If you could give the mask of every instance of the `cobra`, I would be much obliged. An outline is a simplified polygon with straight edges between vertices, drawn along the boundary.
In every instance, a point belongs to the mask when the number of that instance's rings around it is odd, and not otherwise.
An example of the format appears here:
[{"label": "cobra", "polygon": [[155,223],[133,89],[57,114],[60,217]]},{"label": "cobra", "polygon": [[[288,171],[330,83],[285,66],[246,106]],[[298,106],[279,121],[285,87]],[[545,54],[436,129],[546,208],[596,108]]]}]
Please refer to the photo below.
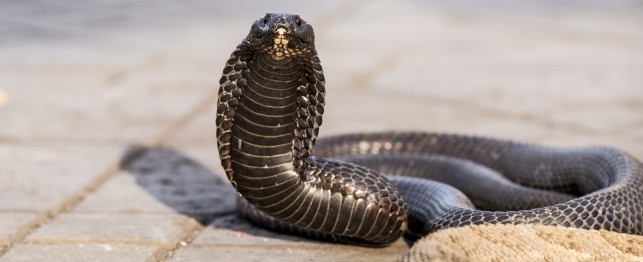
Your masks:
[{"label": "cobra", "polygon": [[269,13],[253,23],[249,33],[236,48],[226,63],[221,77],[216,117],[218,148],[222,165],[228,178],[239,194],[241,211],[255,223],[275,229],[340,242],[377,246],[387,245],[406,233],[411,236],[422,236],[443,228],[485,223],[556,225],[586,229],[602,229],[638,235],[643,234],[643,170],[641,162],[621,151],[609,147],[554,148],[490,138],[430,133],[390,132],[342,135],[317,140],[324,110],[326,88],[324,74],[315,48],[313,28],[297,15]]}]

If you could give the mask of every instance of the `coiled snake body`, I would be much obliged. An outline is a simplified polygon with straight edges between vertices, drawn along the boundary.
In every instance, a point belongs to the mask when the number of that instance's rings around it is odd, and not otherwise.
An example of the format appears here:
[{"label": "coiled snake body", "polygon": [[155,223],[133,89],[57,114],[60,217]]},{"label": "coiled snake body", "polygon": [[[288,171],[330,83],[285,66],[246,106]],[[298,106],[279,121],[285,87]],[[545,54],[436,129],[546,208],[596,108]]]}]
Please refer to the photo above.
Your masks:
[{"label": "coiled snake body", "polygon": [[[442,134],[398,132],[346,135],[316,140],[324,111],[325,78],[315,49],[313,28],[297,15],[270,13],[254,22],[246,38],[236,48],[227,62],[221,77],[216,121],[218,145],[221,162],[228,178],[242,197],[241,209],[252,221],[265,226],[329,240],[366,245],[387,245],[405,233],[421,236],[442,228],[474,224],[494,223],[513,224],[533,223],[604,230],[643,235],[643,165],[626,153],[607,147],[559,149],[495,139]],[[316,157],[311,156],[314,144]]]}]

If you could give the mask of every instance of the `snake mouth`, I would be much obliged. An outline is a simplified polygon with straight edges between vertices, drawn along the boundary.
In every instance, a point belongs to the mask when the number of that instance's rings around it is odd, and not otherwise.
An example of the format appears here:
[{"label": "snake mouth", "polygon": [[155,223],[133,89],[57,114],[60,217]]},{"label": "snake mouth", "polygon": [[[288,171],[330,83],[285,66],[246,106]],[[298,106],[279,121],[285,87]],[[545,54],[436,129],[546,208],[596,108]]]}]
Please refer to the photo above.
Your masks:
[{"label": "snake mouth", "polygon": [[288,29],[286,25],[277,25],[273,31],[275,33],[278,35],[290,34],[290,30]]},{"label": "snake mouth", "polygon": [[287,54],[285,53],[289,53],[288,46],[290,35],[287,29],[283,27],[279,27],[274,30],[275,34],[274,36],[273,53],[274,51],[273,56],[274,56],[281,59],[282,58]]}]

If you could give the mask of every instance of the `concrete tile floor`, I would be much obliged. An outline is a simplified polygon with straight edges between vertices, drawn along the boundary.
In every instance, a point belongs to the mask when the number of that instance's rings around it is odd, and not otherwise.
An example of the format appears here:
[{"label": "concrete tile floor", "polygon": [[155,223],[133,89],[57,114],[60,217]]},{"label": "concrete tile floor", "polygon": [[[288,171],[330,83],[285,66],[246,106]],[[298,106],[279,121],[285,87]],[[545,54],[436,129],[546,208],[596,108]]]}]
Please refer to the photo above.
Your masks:
[{"label": "concrete tile floor", "polygon": [[[327,111],[321,135],[380,130],[421,130],[486,135],[563,146],[603,144],[622,148],[643,159],[643,94],[643,5],[628,1],[549,1],[527,2],[492,0],[472,3],[467,1],[249,1],[223,2],[201,1],[73,1],[14,0],[0,2],[0,209],[0,261],[130,261],[153,260],[196,261],[221,260],[252,261],[395,260],[409,248],[402,239],[386,249],[373,249],[322,243],[258,229],[234,215],[234,193],[223,178],[216,154],[213,109],[220,70],[235,45],[245,36],[252,20],[271,10],[298,13],[315,26],[317,44],[327,77]],[[146,150],[132,156],[125,153],[130,145],[165,146],[165,150]],[[167,167],[167,160],[198,162],[199,169]],[[135,160],[121,169],[119,164],[125,155]],[[159,168],[145,171],[145,163]]]}]

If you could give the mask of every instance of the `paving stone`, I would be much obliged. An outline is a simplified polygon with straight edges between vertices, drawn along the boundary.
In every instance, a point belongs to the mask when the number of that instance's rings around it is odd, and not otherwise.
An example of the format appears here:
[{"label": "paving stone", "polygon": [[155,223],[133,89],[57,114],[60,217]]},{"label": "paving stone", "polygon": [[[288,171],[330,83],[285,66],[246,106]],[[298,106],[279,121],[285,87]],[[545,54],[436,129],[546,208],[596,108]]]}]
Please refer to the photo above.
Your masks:
[{"label": "paving stone", "polygon": [[34,220],[36,216],[35,214],[27,213],[18,213],[0,212],[0,253],[12,243],[13,239],[17,238],[20,229],[26,226],[28,226],[28,222]]},{"label": "paving stone", "polygon": [[149,258],[156,248],[152,246],[129,244],[101,243],[57,243],[53,244],[31,244],[19,245],[12,249],[2,257],[0,257],[0,261],[23,261],[27,262],[54,261],[66,261],[70,262],[75,261],[81,262],[92,261],[103,261],[107,262],[126,261],[144,261]]},{"label": "paving stone", "polygon": [[351,247],[353,248],[339,247],[336,248],[328,246],[302,247],[298,246],[277,248],[264,245],[241,247],[211,247],[207,248],[195,247],[186,248],[170,259],[170,261],[201,261],[211,259],[215,259],[218,261],[361,261],[365,262],[374,261],[399,261],[402,256],[399,252],[394,253],[390,250],[385,248],[379,249]]},{"label": "paving stone", "polygon": [[0,147],[0,174],[0,211],[27,211],[42,212],[55,209],[67,199],[78,193],[91,181],[106,172],[114,164],[121,149],[115,146],[54,145],[37,145],[5,144]]},{"label": "paving stone", "polygon": [[24,243],[39,244],[88,243],[119,243],[123,244],[132,243],[168,248],[173,247],[187,232],[191,232],[199,227],[198,223],[192,219],[180,215],[164,214],[62,214],[51,222],[38,229],[26,239]]},{"label": "paving stone", "polygon": [[[401,3],[397,5],[375,2],[349,18],[350,27],[340,27],[330,31],[327,40],[319,40],[332,48],[331,54],[321,53],[327,74],[329,95],[327,120],[332,112],[332,92],[338,85],[342,96],[348,96],[346,89],[361,89],[362,93],[378,93],[380,97],[400,100],[386,102],[387,108],[416,112],[412,106],[394,107],[411,99],[425,99],[424,112],[417,113],[429,119],[437,116],[424,113],[431,109],[455,112],[477,107],[472,113],[481,119],[492,118],[515,120],[517,126],[526,121],[527,130],[531,125],[570,132],[604,132],[618,126],[624,129],[639,126],[634,115],[643,110],[639,97],[643,97],[640,88],[643,70],[640,61],[643,55],[642,45],[631,45],[643,41],[636,19],[621,17],[623,13],[631,15],[626,8],[615,4],[613,11],[605,14],[618,30],[612,31],[597,17],[565,8],[535,8],[535,12],[522,4],[494,8],[471,5],[450,5],[443,3]],[[380,107],[381,103],[368,102],[365,95],[354,95],[352,101],[341,103],[342,115],[351,105]],[[453,120],[440,126],[459,131],[458,123],[471,123],[467,115],[452,114]],[[393,23],[385,19],[372,19],[393,13],[405,13]],[[374,125],[387,125],[402,129],[415,125],[386,122]],[[609,33],[619,41],[600,41],[596,36]],[[350,109],[351,114],[343,118],[369,119]],[[421,24],[412,30],[403,30],[398,24]],[[598,10],[589,5],[569,4],[579,9]],[[471,125],[467,132],[477,133],[477,125]],[[485,111],[503,112],[499,115],[486,115]],[[361,125],[368,130],[374,126],[369,123]],[[502,13],[507,9],[521,16]],[[555,15],[552,10],[567,14],[564,16]],[[427,128],[435,128],[428,119]],[[370,69],[374,74],[361,74]],[[419,41],[404,41],[407,39],[423,39]],[[390,36],[383,32],[394,32]],[[574,37],[560,37],[567,34]],[[418,117],[407,121],[411,123]]]},{"label": "paving stone", "polygon": [[[0,139],[35,143],[53,141],[60,141],[68,143],[128,143],[153,139],[159,133],[159,129],[168,126],[181,115],[187,112],[193,103],[198,103],[201,99],[201,94],[207,92],[210,83],[185,81],[178,90],[171,81],[162,83],[154,80],[138,81],[136,86],[126,84],[110,87],[105,83],[97,83],[97,80],[111,81],[108,73],[98,76],[95,72],[92,80],[70,78],[66,75],[82,75],[86,69],[77,70],[81,65],[59,65],[67,70],[58,70],[50,74],[29,73],[30,70],[24,70],[15,77],[20,80],[8,84],[6,91],[9,101],[0,112],[0,117],[11,124],[0,130]],[[157,74],[151,70],[140,72],[132,72],[132,74]],[[156,99],[146,99],[153,95]],[[29,118],[21,117],[27,113]],[[30,77],[39,74],[38,78]]]},{"label": "paving stone", "polygon": [[121,172],[107,182],[95,192],[89,196],[72,211],[75,213],[175,213],[176,211],[152,195],[135,182],[135,178],[127,173]]},{"label": "paving stone", "polygon": [[[636,86],[640,86],[642,68],[634,67],[631,73],[624,73],[609,79],[595,80],[597,75],[610,70],[610,66],[596,66],[596,71],[589,68],[581,73],[576,70],[569,70],[574,66],[562,67],[543,65],[544,70],[536,67],[515,65],[503,67],[510,72],[503,72],[502,67],[494,70],[488,65],[486,69],[467,66],[459,69],[435,66],[416,68],[397,68],[374,83],[375,88],[393,89],[397,86],[421,86],[425,88],[409,88],[408,91],[420,96],[449,100],[454,98],[518,117],[529,118],[543,122],[547,121],[560,125],[573,124],[597,131],[603,131],[616,124],[625,128],[637,123],[631,115],[641,110],[640,98],[643,94]],[[421,84],[411,78],[412,74],[425,75],[427,81]],[[583,86],[583,90],[575,90],[575,86]],[[465,78],[457,78],[463,74],[468,76]]]},{"label": "paving stone", "polygon": [[244,245],[251,246],[257,243],[265,243],[274,246],[279,246],[306,245],[313,246],[326,243],[293,235],[285,234],[268,230],[255,226],[239,214],[234,214],[216,218],[191,244],[198,246],[240,245]]},{"label": "paving stone", "polygon": [[295,236],[278,233],[255,227],[246,220],[235,215],[231,215],[217,219],[209,226],[187,247],[180,250],[172,257],[171,261],[193,261],[199,258],[215,256],[219,259],[228,260],[235,258],[247,261],[278,261],[291,260],[295,258],[299,261],[344,261],[348,260],[365,261],[397,261],[408,249],[406,243],[401,239],[388,247],[377,249],[321,242]]}]

